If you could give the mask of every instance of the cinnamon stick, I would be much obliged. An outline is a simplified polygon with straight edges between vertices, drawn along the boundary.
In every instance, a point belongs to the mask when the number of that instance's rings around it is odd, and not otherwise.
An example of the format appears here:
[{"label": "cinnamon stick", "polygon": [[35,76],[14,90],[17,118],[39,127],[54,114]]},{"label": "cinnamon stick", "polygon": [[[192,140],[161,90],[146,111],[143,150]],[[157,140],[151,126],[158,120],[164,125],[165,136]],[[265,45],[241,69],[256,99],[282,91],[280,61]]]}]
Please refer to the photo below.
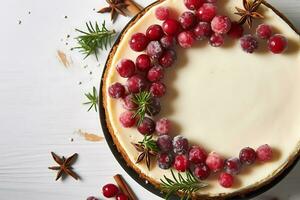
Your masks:
[{"label": "cinnamon stick", "polygon": [[118,174],[114,176],[114,179],[122,192],[127,196],[128,196],[129,200],[137,200],[137,198],[133,191],[132,190],[128,185],[120,174]]},{"label": "cinnamon stick", "polygon": [[128,5],[127,7],[128,13],[128,15],[133,16],[134,16],[139,13],[142,9],[143,8],[139,5],[133,0],[124,0],[124,3]]}]

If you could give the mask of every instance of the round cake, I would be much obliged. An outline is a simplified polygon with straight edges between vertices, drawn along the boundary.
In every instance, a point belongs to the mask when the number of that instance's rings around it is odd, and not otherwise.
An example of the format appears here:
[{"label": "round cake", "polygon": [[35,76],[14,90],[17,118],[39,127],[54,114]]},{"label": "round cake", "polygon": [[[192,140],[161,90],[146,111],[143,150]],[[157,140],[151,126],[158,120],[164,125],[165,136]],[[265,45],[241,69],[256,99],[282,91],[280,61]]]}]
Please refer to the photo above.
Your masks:
[{"label": "round cake", "polygon": [[[161,0],[148,7],[127,25],[111,52],[108,59],[102,81],[102,101],[105,112],[106,125],[118,150],[131,168],[152,184],[160,188],[165,176],[172,179],[172,171],[175,175],[181,172],[188,171],[206,186],[192,193],[193,198],[221,199],[239,194],[245,194],[265,185],[278,176],[298,158],[300,149],[300,34],[289,21],[269,4],[264,1],[238,0],[202,1],[180,0]],[[161,153],[162,148],[146,150],[141,141],[146,139],[156,141],[159,137],[174,138],[173,147]],[[147,98],[152,99],[151,104],[160,101],[160,107],[152,112],[140,108],[138,103],[147,103]],[[210,25],[211,33],[200,37],[196,28],[201,23]],[[168,43],[161,42],[164,35],[175,37],[177,45],[168,51]],[[276,37],[286,42],[285,51],[278,52],[275,46],[272,50],[272,44],[276,43]],[[162,153],[173,162],[168,166],[158,163],[157,159],[162,159]],[[202,178],[200,171],[207,167],[211,175]],[[239,167],[238,172],[231,172],[230,160]],[[197,163],[191,157],[193,148],[204,160],[196,156]],[[252,162],[246,147],[256,154]],[[151,60],[151,69],[147,68],[147,60],[149,56]],[[179,21],[173,27],[167,20]],[[184,151],[185,143],[189,143],[188,150]],[[179,142],[183,149],[176,149]],[[267,31],[272,26],[272,34]],[[218,13],[212,14],[215,8]],[[177,26],[179,30],[171,30]],[[145,57],[137,61],[137,57]],[[144,37],[136,34],[141,32]],[[141,47],[145,42],[148,46]],[[230,18],[230,23],[225,22]],[[164,32],[161,36],[160,29]]]}]

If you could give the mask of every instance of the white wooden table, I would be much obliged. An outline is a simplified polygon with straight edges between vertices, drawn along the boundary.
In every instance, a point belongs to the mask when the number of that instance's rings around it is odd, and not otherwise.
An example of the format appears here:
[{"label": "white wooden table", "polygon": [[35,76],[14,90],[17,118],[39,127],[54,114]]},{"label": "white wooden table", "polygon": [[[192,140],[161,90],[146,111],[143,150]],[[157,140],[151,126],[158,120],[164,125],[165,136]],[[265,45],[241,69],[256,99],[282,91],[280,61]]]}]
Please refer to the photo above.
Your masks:
[{"label": "white wooden table", "polygon": [[[102,52],[98,63],[93,57],[82,61],[82,55],[69,49],[76,45],[73,39],[76,35],[74,28],[84,29],[84,24],[87,20],[102,22],[105,18],[110,28],[109,15],[99,15],[94,11],[105,5],[105,0],[1,0],[0,22],[1,26],[0,37],[0,109],[0,200],[16,199],[33,200],[70,200],[83,200],[90,195],[101,196],[100,189],[104,183],[113,182],[112,176],[117,173],[123,174],[141,200],[160,199],[144,189],[128,176],[113,157],[105,141],[97,142],[89,142],[75,132],[79,129],[102,135],[98,114],[94,112],[86,112],[87,108],[81,104],[86,100],[83,94],[91,90],[93,85],[98,88],[102,69],[108,52]],[[48,170],[47,167],[55,164],[50,156],[51,151],[67,156],[75,152],[79,153],[79,158],[74,167],[83,180],[78,181],[68,178],[64,181],[54,182],[55,172]],[[283,199],[300,200],[300,168],[299,164],[288,177],[265,195],[277,196]],[[300,0],[272,0],[271,2],[292,20],[299,29],[300,27]],[[67,68],[58,60],[57,50],[65,52],[71,63]],[[129,19],[129,18],[120,17],[113,27],[119,32]],[[153,1],[147,0],[137,0],[141,5],[145,6]]]}]

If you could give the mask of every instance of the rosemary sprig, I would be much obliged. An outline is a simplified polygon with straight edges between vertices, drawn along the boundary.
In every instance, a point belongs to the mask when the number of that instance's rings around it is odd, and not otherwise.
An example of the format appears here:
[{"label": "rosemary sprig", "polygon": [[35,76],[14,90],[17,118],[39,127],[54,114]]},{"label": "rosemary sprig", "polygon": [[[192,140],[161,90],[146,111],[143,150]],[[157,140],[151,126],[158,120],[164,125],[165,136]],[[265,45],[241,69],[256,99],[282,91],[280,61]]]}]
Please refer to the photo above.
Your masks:
[{"label": "rosemary sprig", "polygon": [[78,47],[72,48],[74,49],[78,49],[81,53],[85,54],[85,58],[91,55],[91,54],[95,54],[95,55],[98,60],[97,54],[99,49],[101,50],[105,49],[106,50],[108,46],[111,46],[113,40],[115,35],[116,35],[116,31],[114,30],[108,30],[105,25],[105,21],[103,21],[101,29],[99,26],[97,22],[96,21],[94,26],[91,22],[86,23],[87,31],[83,31],[78,29],[74,29],[77,31],[83,34],[74,39],[76,39],[79,45]]},{"label": "rosemary sprig", "polygon": [[173,180],[165,176],[164,177],[165,180],[161,179],[161,187],[163,191],[167,193],[165,197],[166,200],[169,200],[174,193],[175,195],[178,191],[182,193],[181,200],[187,200],[191,199],[193,193],[203,188],[208,186],[209,185],[203,182],[199,182],[197,179],[191,172],[187,171],[186,173],[186,177],[183,177],[182,174],[178,173],[178,177],[176,177],[172,169],[171,171],[173,179]]},{"label": "rosemary sprig", "polygon": [[148,149],[156,153],[160,150],[159,149],[155,140],[154,140],[152,135],[145,135],[143,140],[139,142],[138,143],[143,146],[147,149]]},{"label": "rosemary sprig", "polygon": [[98,101],[98,97],[97,90],[94,86],[93,89],[92,93],[88,92],[90,93],[85,93],[85,95],[89,101],[82,104],[86,105],[90,105],[89,109],[87,110],[90,111],[94,106],[94,108],[97,113]]},{"label": "rosemary sprig", "polygon": [[140,124],[144,119],[147,113],[151,113],[151,110],[150,110],[152,98],[151,93],[146,91],[143,91],[139,93],[134,95],[133,97],[133,101],[136,105],[137,103],[137,108],[135,112],[134,117],[138,117],[138,124]]}]

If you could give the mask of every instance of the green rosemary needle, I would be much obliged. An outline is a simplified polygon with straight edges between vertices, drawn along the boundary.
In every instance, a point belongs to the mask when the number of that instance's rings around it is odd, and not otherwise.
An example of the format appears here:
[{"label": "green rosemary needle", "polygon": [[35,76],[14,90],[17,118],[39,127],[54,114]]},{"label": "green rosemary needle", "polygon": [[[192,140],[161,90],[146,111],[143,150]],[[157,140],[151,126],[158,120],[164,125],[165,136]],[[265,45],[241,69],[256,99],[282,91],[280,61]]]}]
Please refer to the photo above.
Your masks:
[{"label": "green rosemary needle", "polygon": [[98,101],[98,97],[97,90],[94,86],[93,89],[92,93],[89,93],[91,92],[85,94],[86,97],[89,101],[82,104],[86,105],[90,105],[89,109],[87,110],[90,111],[94,106],[94,108],[97,113]]},{"label": "green rosemary needle", "polygon": [[137,104],[137,109],[136,109],[134,117],[138,117],[138,124],[140,124],[144,119],[147,113],[151,113],[150,108],[151,110],[151,104],[152,98],[151,93],[146,91],[143,91],[139,93],[134,95],[133,100],[134,103]]}]

